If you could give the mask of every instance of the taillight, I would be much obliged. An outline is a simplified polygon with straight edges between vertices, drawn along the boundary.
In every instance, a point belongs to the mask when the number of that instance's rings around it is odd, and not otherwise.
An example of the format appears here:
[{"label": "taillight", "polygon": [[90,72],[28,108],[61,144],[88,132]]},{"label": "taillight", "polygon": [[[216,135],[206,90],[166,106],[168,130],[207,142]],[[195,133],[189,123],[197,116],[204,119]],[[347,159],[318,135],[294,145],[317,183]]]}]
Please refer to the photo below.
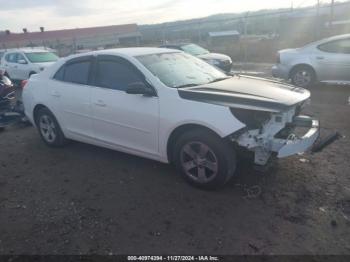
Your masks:
[{"label": "taillight", "polygon": [[20,86],[23,90],[26,84],[27,84],[28,80],[22,80],[20,84]]}]

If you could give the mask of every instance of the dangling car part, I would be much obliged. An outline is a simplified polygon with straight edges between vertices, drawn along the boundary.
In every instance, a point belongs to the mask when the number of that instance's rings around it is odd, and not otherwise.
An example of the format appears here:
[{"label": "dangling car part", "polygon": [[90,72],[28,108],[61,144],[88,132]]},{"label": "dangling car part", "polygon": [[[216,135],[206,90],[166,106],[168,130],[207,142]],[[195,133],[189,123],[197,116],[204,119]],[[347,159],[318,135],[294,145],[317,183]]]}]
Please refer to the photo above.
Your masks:
[{"label": "dangling car part", "polygon": [[3,129],[8,126],[18,123],[27,121],[24,113],[23,105],[20,101],[16,101],[15,91],[16,91],[14,86],[11,81],[7,77],[3,77],[0,81],[0,129]]}]

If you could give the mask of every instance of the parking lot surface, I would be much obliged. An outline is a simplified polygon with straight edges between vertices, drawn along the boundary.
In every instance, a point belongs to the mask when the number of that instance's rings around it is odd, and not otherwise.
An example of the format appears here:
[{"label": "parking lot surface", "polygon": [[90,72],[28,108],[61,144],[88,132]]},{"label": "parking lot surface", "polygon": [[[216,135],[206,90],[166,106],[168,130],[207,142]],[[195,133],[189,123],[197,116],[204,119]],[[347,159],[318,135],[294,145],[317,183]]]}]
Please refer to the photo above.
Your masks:
[{"label": "parking lot surface", "polygon": [[350,254],[350,106],[349,101],[350,87],[319,86],[312,89],[312,102],[305,110],[321,120],[322,136],[338,130],[343,137],[318,154],[305,154],[279,160],[269,170],[262,173],[253,170],[244,163],[240,163],[236,177],[222,190],[215,192],[202,191],[191,187],[185,183],[172,166],[89,145],[73,142],[63,149],[53,149],[46,147],[33,127],[14,126],[0,133],[0,254],[204,254]]}]

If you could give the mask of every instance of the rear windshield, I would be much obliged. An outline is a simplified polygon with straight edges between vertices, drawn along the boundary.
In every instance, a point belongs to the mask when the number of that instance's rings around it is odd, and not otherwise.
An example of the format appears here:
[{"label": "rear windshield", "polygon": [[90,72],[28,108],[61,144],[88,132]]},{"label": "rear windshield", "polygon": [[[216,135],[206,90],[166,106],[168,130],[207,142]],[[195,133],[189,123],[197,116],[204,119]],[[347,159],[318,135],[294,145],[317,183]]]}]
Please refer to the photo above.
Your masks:
[{"label": "rear windshield", "polygon": [[25,54],[30,62],[35,63],[53,62],[57,61],[58,60],[58,56],[51,52],[33,52],[29,53],[25,53]]}]

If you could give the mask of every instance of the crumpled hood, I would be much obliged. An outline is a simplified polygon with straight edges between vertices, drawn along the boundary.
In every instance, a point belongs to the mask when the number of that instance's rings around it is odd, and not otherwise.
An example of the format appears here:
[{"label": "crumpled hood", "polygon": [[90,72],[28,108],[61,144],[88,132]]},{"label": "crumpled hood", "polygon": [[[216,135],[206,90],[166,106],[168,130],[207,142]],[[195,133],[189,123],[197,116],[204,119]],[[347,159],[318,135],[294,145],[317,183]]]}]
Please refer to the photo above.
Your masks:
[{"label": "crumpled hood", "polygon": [[292,106],[307,100],[310,96],[310,92],[308,90],[283,83],[261,78],[246,76],[235,76],[230,79],[203,85],[193,87],[178,89],[179,94],[182,98],[196,101],[222,105],[235,108],[241,108],[275,112],[283,111],[288,109]]},{"label": "crumpled hood", "polygon": [[200,55],[198,57],[202,59],[209,60],[211,59],[223,61],[230,60],[230,57],[226,55],[222,54],[214,53],[210,53],[206,54]]}]

